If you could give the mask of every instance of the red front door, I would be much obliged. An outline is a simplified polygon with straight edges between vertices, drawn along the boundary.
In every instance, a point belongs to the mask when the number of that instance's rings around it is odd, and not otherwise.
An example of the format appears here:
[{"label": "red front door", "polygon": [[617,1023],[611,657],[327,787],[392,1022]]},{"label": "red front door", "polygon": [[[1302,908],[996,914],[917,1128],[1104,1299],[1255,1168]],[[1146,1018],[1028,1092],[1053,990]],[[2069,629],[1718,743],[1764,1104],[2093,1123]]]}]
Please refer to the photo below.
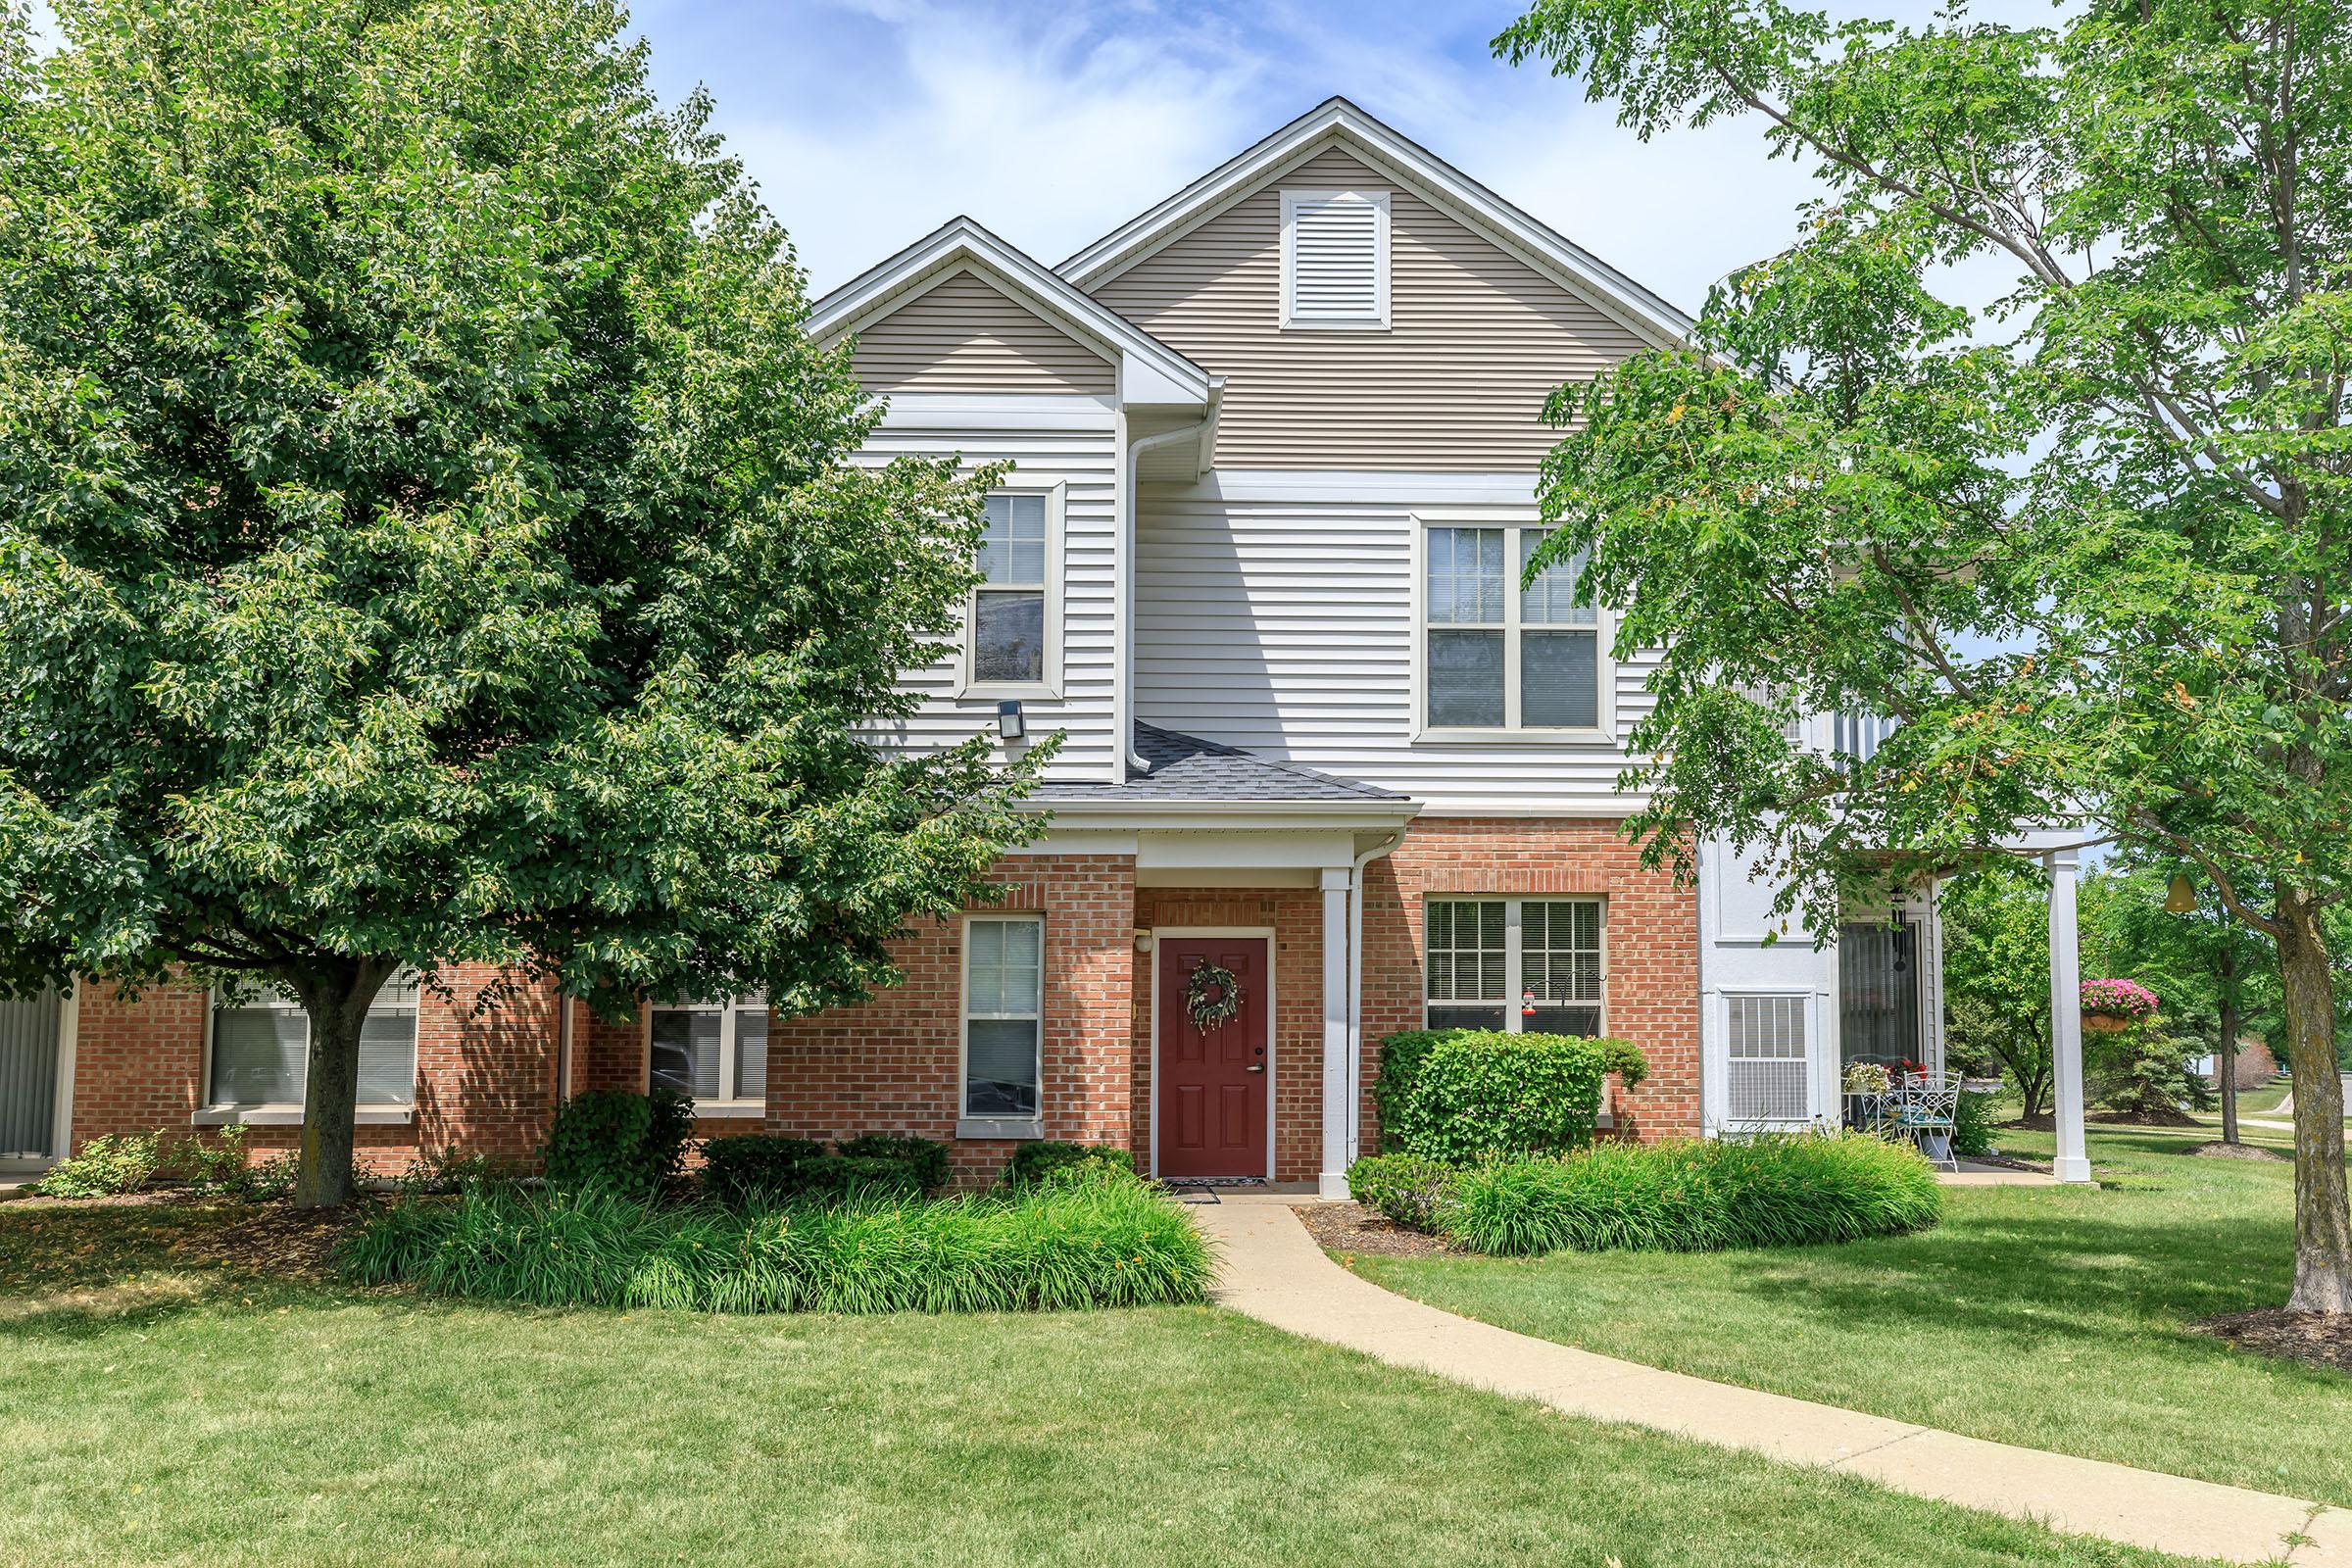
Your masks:
[{"label": "red front door", "polygon": [[[1266,938],[1169,938],[1157,942],[1158,1053],[1157,1173],[1164,1178],[1267,1176],[1271,1068],[1267,987],[1268,943]],[[1204,1031],[1197,1025],[1187,1001],[1191,978],[1203,961],[1231,972],[1239,986],[1241,1005],[1234,1015]]]}]

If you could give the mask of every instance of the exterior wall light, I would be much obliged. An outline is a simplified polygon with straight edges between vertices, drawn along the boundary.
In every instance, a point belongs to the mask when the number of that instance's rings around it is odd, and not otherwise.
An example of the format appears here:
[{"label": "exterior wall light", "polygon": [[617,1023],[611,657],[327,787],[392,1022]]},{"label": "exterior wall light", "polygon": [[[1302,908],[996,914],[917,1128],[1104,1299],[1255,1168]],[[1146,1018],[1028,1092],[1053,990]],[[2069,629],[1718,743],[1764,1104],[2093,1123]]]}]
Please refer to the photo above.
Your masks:
[{"label": "exterior wall light", "polygon": [[1025,718],[1021,703],[1017,700],[1003,700],[997,705],[998,726],[1001,737],[1008,741],[1023,739],[1025,733]]}]

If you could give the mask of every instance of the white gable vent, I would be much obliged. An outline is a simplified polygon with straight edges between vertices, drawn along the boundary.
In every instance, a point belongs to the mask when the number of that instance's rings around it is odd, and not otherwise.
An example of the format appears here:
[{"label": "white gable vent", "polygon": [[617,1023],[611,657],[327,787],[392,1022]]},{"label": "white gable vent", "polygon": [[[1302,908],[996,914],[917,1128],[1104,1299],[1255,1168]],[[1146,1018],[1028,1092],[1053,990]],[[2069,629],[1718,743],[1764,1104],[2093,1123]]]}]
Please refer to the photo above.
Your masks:
[{"label": "white gable vent", "polygon": [[1390,228],[1388,191],[1332,190],[1287,190],[1282,193],[1282,324],[1287,327],[1386,328],[1390,323]]}]

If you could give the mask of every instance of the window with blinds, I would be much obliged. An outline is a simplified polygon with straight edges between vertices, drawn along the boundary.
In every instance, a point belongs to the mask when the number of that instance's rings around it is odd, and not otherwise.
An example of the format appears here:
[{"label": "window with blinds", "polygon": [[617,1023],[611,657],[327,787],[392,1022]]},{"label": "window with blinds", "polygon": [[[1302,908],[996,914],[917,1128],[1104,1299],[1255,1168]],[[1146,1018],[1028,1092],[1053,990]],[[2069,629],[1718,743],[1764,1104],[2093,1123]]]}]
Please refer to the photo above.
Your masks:
[{"label": "window with blinds", "polygon": [[[212,1016],[208,1092],[210,1105],[219,1108],[301,1105],[305,1098],[310,1022],[299,1002],[279,991],[269,990],[250,994],[216,992]],[[402,974],[380,989],[363,1025],[360,1046],[358,1102],[367,1107],[408,1107],[414,1104],[416,1050],[417,988],[415,974]]]},{"label": "window with blinds", "polygon": [[1039,916],[972,916],[966,920],[964,961],[964,1046],[962,1116],[977,1118],[1032,1118],[1039,1115],[1041,1102],[1042,956],[1043,921]]},{"label": "window with blinds", "polygon": [[1734,1127],[1776,1122],[1801,1122],[1809,1117],[1807,998],[1794,995],[1731,995],[1727,997],[1728,1030],[1727,1115]]},{"label": "window with blinds", "polygon": [[1432,899],[1425,902],[1425,1021],[1428,1028],[1473,1028],[1517,1032],[1594,1036],[1600,1033],[1603,993],[1602,903],[1594,899]]},{"label": "window with blinds", "polygon": [[1386,191],[1298,190],[1282,193],[1283,326],[1383,329],[1390,325],[1389,248],[1389,195]]},{"label": "window with blinds", "polygon": [[674,1090],[701,1103],[765,1103],[768,1011],[764,999],[757,995],[710,1004],[658,1005],[648,1010],[649,1085]]}]

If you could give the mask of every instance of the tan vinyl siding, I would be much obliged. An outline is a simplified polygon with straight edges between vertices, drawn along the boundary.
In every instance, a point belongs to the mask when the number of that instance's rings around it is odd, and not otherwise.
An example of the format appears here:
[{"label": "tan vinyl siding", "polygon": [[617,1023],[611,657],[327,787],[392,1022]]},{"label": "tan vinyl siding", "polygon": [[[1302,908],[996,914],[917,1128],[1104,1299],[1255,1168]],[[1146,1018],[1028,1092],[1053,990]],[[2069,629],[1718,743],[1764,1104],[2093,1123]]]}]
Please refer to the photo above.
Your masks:
[{"label": "tan vinyl siding", "polygon": [[862,385],[872,392],[1075,394],[1105,395],[1114,391],[1115,373],[1111,363],[1003,293],[974,272],[964,270],[865,326],[858,335],[854,364]]},{"label": "tan vinyl siding", "polygon": [[[1095,290],[1101,301],[1226,381],[1215,461],[1218,467],[1518,471],[1531,470],[1557,438],[1538,417],[1549,391],[1562,380],[1592,375],[1642,346],[1630,330],[1390,178],[1332,149],[1312,158]],[[1280,192],[1285,188],[1391,189],[1391,329],[1384,331],[1281,328]]]}]

